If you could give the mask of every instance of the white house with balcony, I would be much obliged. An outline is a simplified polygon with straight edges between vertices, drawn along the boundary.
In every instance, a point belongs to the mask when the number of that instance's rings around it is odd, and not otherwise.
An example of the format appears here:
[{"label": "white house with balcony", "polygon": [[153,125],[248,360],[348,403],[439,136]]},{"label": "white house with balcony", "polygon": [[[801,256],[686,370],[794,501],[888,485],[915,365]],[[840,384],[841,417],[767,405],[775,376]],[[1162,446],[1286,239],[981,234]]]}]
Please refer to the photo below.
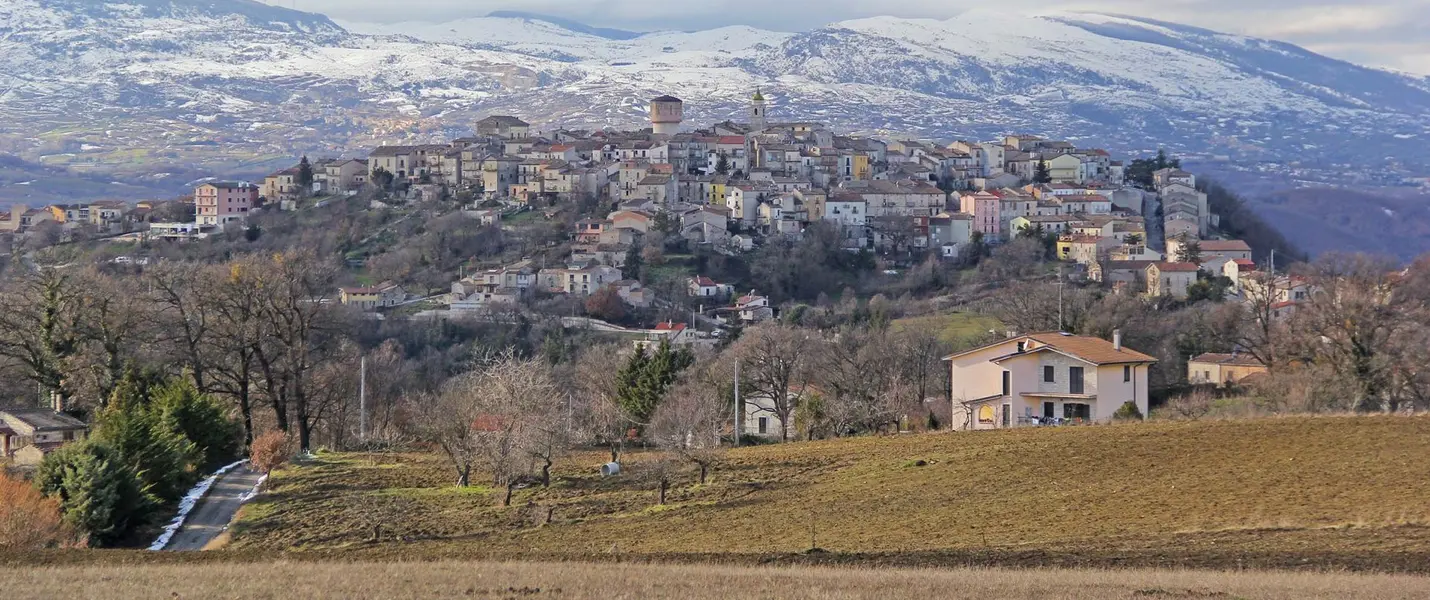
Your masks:
[{"label": "white house with balcony", "polygon": [[1148,355],[1123,347],[1118,332],[1111,342],[1099,338],[1059,333],[1041,333],[1020,336],[945,357],[951,369],[952,424],[955,429],[978,430],[1047,425],[1079,424],[1110,421],[1117,410],[1131,401],[1143,416],[1148,412],[1148,371],[1157,360]]}]

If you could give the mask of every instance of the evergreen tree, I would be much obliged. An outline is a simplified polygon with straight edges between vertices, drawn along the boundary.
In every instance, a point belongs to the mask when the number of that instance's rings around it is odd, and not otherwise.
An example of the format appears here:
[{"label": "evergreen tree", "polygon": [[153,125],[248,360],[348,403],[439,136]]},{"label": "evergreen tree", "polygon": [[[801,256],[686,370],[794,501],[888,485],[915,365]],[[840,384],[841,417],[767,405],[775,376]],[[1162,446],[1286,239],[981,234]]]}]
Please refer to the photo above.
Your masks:
[{"label": "evergreen tree", "polygon": [[90,545],[98,547],[110,545],[127,537],[137,528],[149,523],[157,509],[157,502],[143,487],[139,476],[128,466],[115,449],[100,442],[88,440],[67,445],[46,456],[36,473],[35,484],[44,495],[58,498],[65,522],[88,537]]},{"label": "evergreen tree", "polygon": [[1154,164],[1155,167],[1154,171],[1168,168],[1171,166],[1169,162],[1167,152],[1163,149],[1159,148]]},{"label": "evergreen tree", "polygon": [[721,175],[727,175],[730,170],[730,164],[728,158],[725,154],[720,153],[716,165],[716,172]]},{"label": "evergreen tree", "polygon": [[198,455],[197,463],[203,472],[211,472],[238,459],[242,449],[243,430],[237,422],[229,417],[224,404],[211,395],[200,393],[187,378],[174,378],[166,385],[156,391],[152,403],[153,410],[158,412],[159,427],[180,434],[195,445]]},{"label": "evergreen tree", "polygon": [[668,340],[662,340],[655,352],[648,355],[644,349],[638,349],[618,375],[617,401],[630,419],[641,427],[649,423],[666,392],[674,382],[679,373],[694,363],[694,355],[688,348],[674,349]]},{"label": "evergreen tree", "polygon": [[1048,163],[1044,160],[1036,165],[1033,181],[1035,183],[1041,184],[1052,183],[1052,178]]},{"label": "evergreen tree", "polygon": [[1189,240],[1185,238],[1177,254],[1177,262],[1183,262],[1200,264],[1201,260],[1201,249],[1199,240],[1191,239]]},{"label": "evergreen tree", "polygon": [[146,490],[163,503],[176,502],[198,478],[198,469],[203,455],[194,443],[163,420],[154,399],[168,383],[157,373],[131,369],[117,385],[109,403],[96,419],[94,437],[116,452],[119,460],[138,474]]},{"label": "evergreen tree", "polygon": [[307,157],[303,155],[298,166],[299,172],[297,178],[297,182],[300,188],[306,191],[310,191],[314,180],[314,173]]},{"label": "evergreen tree", "polygon": [[632,244],[626,249],[625,259],[621,268],[624,277],[628,279],[641,280],[643,261],[641,250],[641,246],[637,244]]}]

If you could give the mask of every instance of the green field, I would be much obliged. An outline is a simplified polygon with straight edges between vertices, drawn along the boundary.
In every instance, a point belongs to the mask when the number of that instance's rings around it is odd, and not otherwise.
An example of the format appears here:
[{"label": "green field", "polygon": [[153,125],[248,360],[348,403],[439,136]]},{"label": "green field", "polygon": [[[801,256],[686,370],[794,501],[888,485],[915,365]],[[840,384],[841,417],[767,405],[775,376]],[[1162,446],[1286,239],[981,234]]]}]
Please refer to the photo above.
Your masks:
[{"label": "green field", "polygon": [[[1020,565],[1336,568],[1425,571],[1430,568],[1430,461],[1430,418],[1342,417],[1167,423],[861,438],[747,448],[731,451],[706,485],[697,485],[693,468],[675,475],[668,505],[657,507],[652,454],[630,454],[624,475],[603,480],[594,473],[605,457],[599,452],[577,454],[558,465],[553,487],[520,489],[511,508],[500,508],[495,490],[451,488],[453,474],[438,456],[427,454],[327,454],[275,474],[268,492],[241,513],[228,551],[250,556],[280,552],[361,558],[416,558],[605,560],[618,556],[690,561],[919,565],[979,564]],[[827,552],[801,554],[813,545]]]},{"label": "green field", "polygon": [[893,321],[893,326],[896,331],[909,330],[924,330],[937,332],[940,340],[957,348],[970,346],[987,336],[989,331],[1002,331],[1003,325],[993,317],[971,313],[958,312],[950,314],[904,318]]}]

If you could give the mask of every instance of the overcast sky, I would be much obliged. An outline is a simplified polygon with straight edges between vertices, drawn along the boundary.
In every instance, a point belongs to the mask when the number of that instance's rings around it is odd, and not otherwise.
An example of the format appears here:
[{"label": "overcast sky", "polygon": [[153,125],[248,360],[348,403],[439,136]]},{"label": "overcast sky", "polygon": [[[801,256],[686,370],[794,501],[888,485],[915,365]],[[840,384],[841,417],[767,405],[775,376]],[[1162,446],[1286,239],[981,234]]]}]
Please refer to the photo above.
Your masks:
[{"label": "overcast sky", "polygon": [[665,29],[693,30],[736,24],[786,31],[808,30],[835,21],[877,15],[948,18],[975,6],[1005,8],[1029,11],[1088,10],[1136,15],[1296,43],[1314,51],[1355,62],[1430,75],[1430,0],[1000,0],[996,3],[953,0],[703,0],[697,2],[666,0],[405,0],[268,0],[268,2],[326,14],[338,20],[372,22],[411,20],[440,21],[484,15],[495,10],[521,10],[569,18],[592,25],[643,31]]}]

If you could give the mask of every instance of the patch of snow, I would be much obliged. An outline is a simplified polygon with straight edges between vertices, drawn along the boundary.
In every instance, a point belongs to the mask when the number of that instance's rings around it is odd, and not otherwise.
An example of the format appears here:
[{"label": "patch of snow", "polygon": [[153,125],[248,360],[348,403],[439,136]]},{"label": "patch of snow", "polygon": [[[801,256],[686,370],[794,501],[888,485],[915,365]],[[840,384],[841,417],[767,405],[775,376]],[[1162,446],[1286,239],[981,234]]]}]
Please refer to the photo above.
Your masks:
[{"label": "patch of snow", "polygon": [[160,536],[147,549],[151,551],[161,551],[169,542],[175,533],[181,528],[189,513],[197,503],[208,491],[218,478],[238,466],[245,464],[248,460],[242,460],[221,468],[194,486],[179,502],[178,512],[174,518],[164,529]]},{"label": "patch of snow", "polygon": [[240,504],[249,502],[259,494],[262,487],[269,477],[268,474],[263,474],[257,481],[253,489],[242,495],[239,499]]}]

